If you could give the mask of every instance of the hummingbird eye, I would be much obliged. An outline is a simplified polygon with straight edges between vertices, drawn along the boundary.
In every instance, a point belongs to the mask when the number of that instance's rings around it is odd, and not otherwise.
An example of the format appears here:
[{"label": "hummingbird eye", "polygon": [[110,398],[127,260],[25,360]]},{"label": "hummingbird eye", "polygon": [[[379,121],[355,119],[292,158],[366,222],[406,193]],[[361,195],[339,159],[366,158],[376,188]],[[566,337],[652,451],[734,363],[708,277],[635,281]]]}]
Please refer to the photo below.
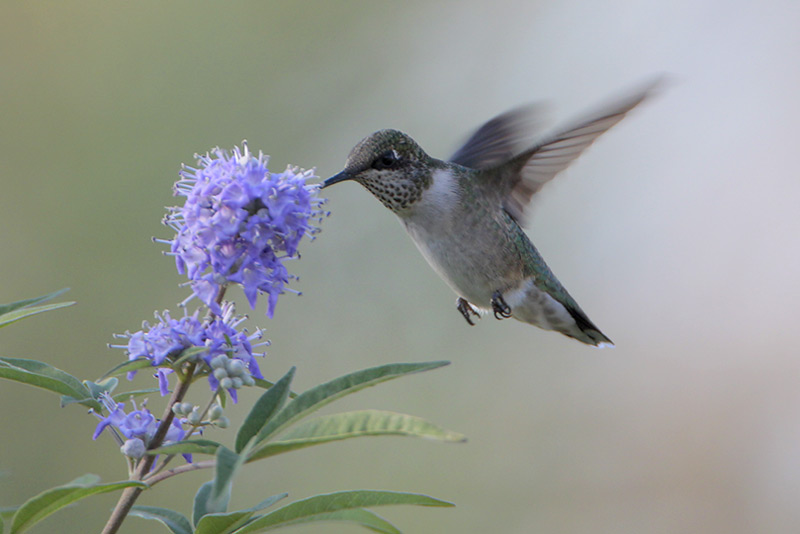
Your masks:
[{"label": "hummingbird eye", "polygon": [[389,169],[396,167],[399,161],[399,156],[395,150],[391,150],[382,154],[373,162],[372,167],[377,170]]}]

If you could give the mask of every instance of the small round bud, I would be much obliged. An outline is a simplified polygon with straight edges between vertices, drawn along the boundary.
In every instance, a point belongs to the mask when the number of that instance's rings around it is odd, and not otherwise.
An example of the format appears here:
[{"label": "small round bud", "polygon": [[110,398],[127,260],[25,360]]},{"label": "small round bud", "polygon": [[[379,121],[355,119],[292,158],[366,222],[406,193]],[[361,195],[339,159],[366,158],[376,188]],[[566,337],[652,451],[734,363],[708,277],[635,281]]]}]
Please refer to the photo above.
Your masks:
[{"label": "small round bud", "polygon": [[216,369],[224,367],[228,358],[224,355],[219,355],[210,360],[210,365],[212,369]]},{"label": "small round bud", "polygon": [[233,388],[233,380],[230,378],[226,376],[225,378],[221,379],[219,383],[222,388],[227,390]]},{"label": "small round bud", "polygon": [[128,457],[137,459],[142,457],[145,454],[146,448],[143,441],[138,438],[133,438],[127,440],[120,448],[121,452]]},{"label": "small round bud", "polygon": [[245,363],[241,360],[235,359],[229,361],[228,365],[226,366],[229,374],[234,376],[238,376],[245,372],[246,368]]},{"label": "small round bud", "polygon": [[249,374],[245,374],[241,376],[242,382],[243,380],[244,385],[249,386],[254,386],[255,384],[255,379]]},{"label": "small round bud", "polygon": [[181,408],[181,404],[177,403],[172,405],[172,411],[175,415],[179,416],[183,416],[183,412]]},{"label": "small round bud", "polygon": [[198,425],[201,421],[201,414],[199,410],[195,409],[187,416],[187,421],[192,425]]},{"label": "small round bud", "polygon": [[188,402],[185,402],[180,404],[182,413],[185,414],[189,414],[195,407],[192,403]]},{"label": "small round bud", "polygon": [[223,414],[223,408],[218,404],[214,404],[209,410],[208,414],[210,419],[213,420],[219,419]]},{"label": "small round bud", "polygon": [[214,424],[218,427],[223,429],[228,427],[229,425],[229,420],[227,417],[223,416],[216,420]]},{"label": "small round bud", "polygon": [[214,377],[218,380],[221,380],[228,377],[228,373],[226,369],[224,367],[220,367],[220,368],[215,369],[213,373]]},{"label": "small round bud", "polygon": [[243,385],[243,380],[239,377],[238,376],[231,379],[233,384],[232,388],[236,389],[240,389]]}]

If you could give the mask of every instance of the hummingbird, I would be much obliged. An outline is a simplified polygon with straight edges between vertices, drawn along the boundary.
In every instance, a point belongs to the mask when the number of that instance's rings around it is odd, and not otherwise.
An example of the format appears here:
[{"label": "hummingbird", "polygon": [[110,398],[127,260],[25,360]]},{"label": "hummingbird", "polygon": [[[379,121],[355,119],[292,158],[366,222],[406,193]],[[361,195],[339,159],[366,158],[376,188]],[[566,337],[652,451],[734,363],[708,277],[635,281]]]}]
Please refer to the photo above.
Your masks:
[{"label": "hummingbird", "polygon": [[432,267],[457,294],[456,307],[469,325],[474,325],[473,318],[489,312],[499,319],[513,318],[547,330],[553,330],[592,346],[613,346],[612,342],[588,317],[551,271],[523,229],[532,197],[548,182],[561,172],[601,135],[620,121],[651,93],[655,84],[650,84],[534,142],[529,141],[536,122],[537,108],[531,105],[519,107],[493,118],[475,131],[455,154],[446,161],[429,156],[409,135],[393,129],[380,130],[365,138],[352,149],[341,172],[324,181],[323,188],[349,180],[358,182],[399,218],[417,247]]}]

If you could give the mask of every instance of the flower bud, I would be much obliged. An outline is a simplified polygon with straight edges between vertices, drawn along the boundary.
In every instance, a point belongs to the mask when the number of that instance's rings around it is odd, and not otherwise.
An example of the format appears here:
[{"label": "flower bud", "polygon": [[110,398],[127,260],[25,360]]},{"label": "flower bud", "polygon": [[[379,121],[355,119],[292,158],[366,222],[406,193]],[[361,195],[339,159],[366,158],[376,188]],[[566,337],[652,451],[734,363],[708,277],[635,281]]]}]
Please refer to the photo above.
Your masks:
[{"label": "flower bud", "polygon": [[218,427],[223,429],[228,427],[229,425],[229,420],[227,417],[223,416],[216,420],[214,424]]},{"label": "flower bud", "polygon": [[214,404],[210,409],[208,413],[209,417],[209,419],[214,420],[216,420],[220,418],[223,414],[223,408],[218,404]]},{"label": "flower bud", "polygon": [[195,408],[192,412],[188,414],[187,419],[188,423],[192,425],[198,425],[201,421],[201,414],[199,410]]},{"label": "flower bud", "polygon": [[224,368],[225,364],[228,359],[227,356],[221,354],[211,359],[210,364],[211,368],[213,369]]},{"label": "flower bud", "polygon": [[226,366],[228,371],[229,375],[236,376],[240,375],[246,371],[246,367],[243,361],[238,359],[234,359],[229,361],[228,365]]},{"label": "flower bud", "polygon": [[138,438],[133,438],[125,441],[125,443],[120,447],[120,451],[125,455],[131,458],[135,458],[136,459],[140,458],[145,454],[146,448],[143,441]]},{"label": "flower bud", "polygon": [[215,369],[213,373],[214,377],[218,380],[221,380],[228,377],[228,373],[226,369],[224,367],[220,367],[220,368]]},{"label": "flower bud", "polygon": [[225,389],[229,389],[233,388],[233,383],[232,379],[226,376],[226,377],[221,379],[219,383],[221,388]]},{"label": "flower bud", "polygon": [[239,377],[238,376],[231,379],[233,384],[232,388],[236,389],[240,389],[243,385],[243,380]]}]

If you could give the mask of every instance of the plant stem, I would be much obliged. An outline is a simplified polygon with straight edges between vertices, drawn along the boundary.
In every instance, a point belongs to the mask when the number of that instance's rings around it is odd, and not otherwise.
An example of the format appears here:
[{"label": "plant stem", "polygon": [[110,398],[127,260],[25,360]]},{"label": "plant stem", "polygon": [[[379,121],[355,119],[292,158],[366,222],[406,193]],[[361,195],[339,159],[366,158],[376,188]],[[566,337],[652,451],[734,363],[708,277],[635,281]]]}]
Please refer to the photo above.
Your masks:
[{"label": "plant stem", "polygon": [[146,482],[148,485],[152,486],[164,480],[176,475],[183,473],[206,468],[212,468],[216,466],[216,460],[207,460],[188,464],[184,464],[162,472],[149,478]]},{"label": "plant stem", "polygon": [[[151,479],[165,468],[168,463],[177,455],[173,454],[169,454],[155,468],[146,475],[143,481],[149,484]],[[210,400],[201,414],[200,419],[204,419],[217,397],[217,393],[213,392]],[[203,425],[197,424],[199,425],[192,425],[190,429],[184,438],[185,439],[191,438],[195,431]]]},{"label": "plant stem", "polygon": [[[192,376],[196,367],[196,363],[191,363],[187,369],[185,379],[178,382],[168,403],[156,432],[148,446],[149,449],[157,448],[161,445],[172,423],[174,416],[172,406],[182,400],[191,383]],[[124,490],[101,534],[113,534],[117,532],[135,502],[143,490],[137,487],[129,487]],[[145,455],[139,460],[131,480],[141,481],[151,468],[155,460],[155,456]]]}]

